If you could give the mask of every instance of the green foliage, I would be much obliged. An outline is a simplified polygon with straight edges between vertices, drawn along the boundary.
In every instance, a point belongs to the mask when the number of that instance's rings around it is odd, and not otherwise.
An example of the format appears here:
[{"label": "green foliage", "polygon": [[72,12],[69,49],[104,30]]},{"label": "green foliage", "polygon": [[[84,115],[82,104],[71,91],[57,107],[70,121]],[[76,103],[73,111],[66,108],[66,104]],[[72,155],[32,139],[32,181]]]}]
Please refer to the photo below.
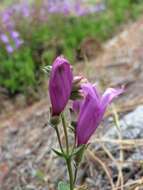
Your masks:
[{"label": "green foliage", "polygon": [[18,49],[13,55],[9,55],[3,50],[1,50],[0,57],[0,86],[7,88],[12,95],[18,92],[27,93],[29,88],[36,89],[38,85],[41,80],[41,68],[45,65],[50,65],[55,57],[60,54],[64,54],[73,64],[76,60],[76,52],[84,38],[91,37],[96,39],[101,42],[106,40],[116,33],[121,25],[121,24],[125,23],[131,19],[135,19],[142,14],[143,8],[143,1],[137,0],[105,0],[106,7],[105,11],[96,14],[79,17],[67,17],[59,15],[49,16],[47,23],[37,21],[32,23],[28,20],[22,19],[18,22],[17,26],[17,30],[20,31],[21,36],[25,43],[22,48]]},{"label": "green foliage", "polygon": [[0,61],[1,59],[0,66],[0,86],[5,87],[8,89],[11,94],[14,94],[18,92],[23,92],[23,93],[27,91],[27,89],[31,87],[32,88],[35,84],[36,86],[35,70],[35,66],[32,58],[30,54],[30,50],[26,49],[22,52],[23,51],[19,52],[19,51],[11,55],[0,55]]}]

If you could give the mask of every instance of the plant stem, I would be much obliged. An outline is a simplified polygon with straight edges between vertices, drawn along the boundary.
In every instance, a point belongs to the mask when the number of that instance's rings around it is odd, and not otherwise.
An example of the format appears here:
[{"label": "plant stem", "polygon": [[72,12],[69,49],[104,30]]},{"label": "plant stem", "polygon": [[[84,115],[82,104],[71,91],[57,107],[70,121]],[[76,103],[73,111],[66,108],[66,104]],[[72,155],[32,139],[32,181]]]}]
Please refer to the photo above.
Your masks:
[{"label": "plant stem", "polygon": [[75,189],[74,188],[73,177],[72,167],[71,162],[71,158],[67,158],[69,159],[66,159],[67,167],[69,175],[70,189],[71,190]]},{"label": "plant stem", "polygon": [[61,141],[59,131],[57,125],[54,126],[56,132],[59,144],[61,150],[64,154],[64,152]]},{"label": "plant stem", "polygon": [[69,146],[68,139],[67,128],[64,116],[63,114],[61,115],[63,127],[65,136],[66,146],[67,155],[69,155]]},{"label": "plant stem", "polygon": [[71,162],[72,161],[70,156],[69,155],[69,144],[68,140],[67,127],[64,115],[63,114],[61,115],[63,127],[65,136],[66,146],[66,151],[67,155],[66,162],[69,175],[70,190],[73,190],[74,189],[74,185],[73,174]]}]

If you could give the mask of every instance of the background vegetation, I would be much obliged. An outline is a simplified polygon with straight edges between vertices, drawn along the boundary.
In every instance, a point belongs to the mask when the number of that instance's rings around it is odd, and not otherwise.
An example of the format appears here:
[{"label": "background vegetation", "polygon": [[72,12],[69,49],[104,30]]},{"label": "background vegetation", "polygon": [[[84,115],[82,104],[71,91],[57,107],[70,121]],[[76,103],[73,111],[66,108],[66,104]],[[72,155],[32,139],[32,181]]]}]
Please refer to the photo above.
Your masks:
[{"label": "background vegetation", "polygon": [[137,18],[142,13],[143,9],[143,1],[139,0],[109,0],[104,2],[105,4],[105,10],[97,13],[82,15],[84,16],[66,16],[57,14],[51,15],[47,15],[48,19],[45,21],[38,20],[35,16],[30,22],[28,18],[16,16],[15,18],[16,22],[16,29],[19,33],[24,42],[21,47],[17,49],[12,53],[8,53],[5,49],[4,45],[0,41],[1,45],[0,60],[0,87],[6,89],[8,94],[13,95],[19,93],[23,93],[27,95],[32,91],[36,92],[40,85],[44,83],[44,79],[43,74],[41,69],[44,65],[51,64],[54,58],[58,55],[63,54],[69,59],[72,64],[76,63],[77,59],[79,53],[80,45],[85,38],[90,37],[96,39],[100,43],[104,42],[120,30],[119,29],[124,24],[133,20]]}]

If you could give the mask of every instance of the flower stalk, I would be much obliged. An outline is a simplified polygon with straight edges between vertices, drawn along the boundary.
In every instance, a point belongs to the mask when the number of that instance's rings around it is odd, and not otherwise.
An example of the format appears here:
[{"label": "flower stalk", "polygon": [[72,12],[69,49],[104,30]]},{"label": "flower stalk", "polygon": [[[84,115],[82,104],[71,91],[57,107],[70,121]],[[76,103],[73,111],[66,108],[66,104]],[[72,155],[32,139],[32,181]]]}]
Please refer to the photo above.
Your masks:
[{"label": "flower stalk", "polygon": [[64,152],[61,141],[60,136],[59,129],[58,131],[58,126],[56,125],[55,124],[54,128],[56,132],[58,141],[60,148],[61,152],[64,153]]},{"label": "flower stalk", "polygon": [[69,155],[69,147],[68,136],[66,123],[65,119],[64,114],[61,114],[62,123],[65,137],[66,149],[66,153],[68,157]]},{"label": "flower stalk", "polygon": [[69,176],[70,190],[73,190],[74,189],[74,185],[73,174],[71,160],[71,158],[70,157],[66,159],[66,162],[69,175]]},{"label": "flower stalk", "polygon": [[[97,89],[94,85],[90,83],[82,77],[73,77],[72,69],[68,61],[64,57],[60,56],[54,62],[52,68],[50,72],[49,91],[51,103],[51,124],[53,125],[56,132],[59,145],[61,152],[53,149],[53,150],[57,155],[65,160],[69,177],[69,184],[65,184],[66,189],[73,190],[76,186],[76,181],[78,169],[82,160],[85,151],[88,145],[90,138],[96,130],[101,122],[107,107],[112,101],[116,97],[124,92],[124,89],[118,89],[108,88],[101,96]],[[76,116],[76,120],[68,122],[65,118],[64,112],[70,98],[73,104],[72,112]],[[75,124],[72,129],[73,135],[73,143],[70,148],[70,141],[69,143],[68,128],[69,124],[74,122]],[[59,123],[62,123],[62,127],[65,139],[65,143],[63,146],[61,139],[59,128]],[[61,188],[57,190],[62,190]]]},{"label": "flower stalk", "polygon": [[74,188],[74,184],[73,181],[74,183],[73,176],[72,165],[72,161],[71,156],[69,150],[69,145],[68,138],[67,127],[64,115],[65,114],[61,114],[63,128],[65,137],[66,149],[66,162],[69,175],[70,190],[73,190]]}]

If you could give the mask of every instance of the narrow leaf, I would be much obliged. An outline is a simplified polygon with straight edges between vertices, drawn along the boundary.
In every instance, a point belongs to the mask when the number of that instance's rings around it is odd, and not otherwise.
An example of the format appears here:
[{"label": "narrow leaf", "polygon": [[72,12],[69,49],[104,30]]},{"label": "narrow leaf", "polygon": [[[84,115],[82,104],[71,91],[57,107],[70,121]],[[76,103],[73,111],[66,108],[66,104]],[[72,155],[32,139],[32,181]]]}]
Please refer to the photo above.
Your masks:
[{"label": "narrow leaf", "polygon": [[65,155],[61,152],[57,151],[59,150],[52,149],[55,154],[61,157],[65,157]]}]

